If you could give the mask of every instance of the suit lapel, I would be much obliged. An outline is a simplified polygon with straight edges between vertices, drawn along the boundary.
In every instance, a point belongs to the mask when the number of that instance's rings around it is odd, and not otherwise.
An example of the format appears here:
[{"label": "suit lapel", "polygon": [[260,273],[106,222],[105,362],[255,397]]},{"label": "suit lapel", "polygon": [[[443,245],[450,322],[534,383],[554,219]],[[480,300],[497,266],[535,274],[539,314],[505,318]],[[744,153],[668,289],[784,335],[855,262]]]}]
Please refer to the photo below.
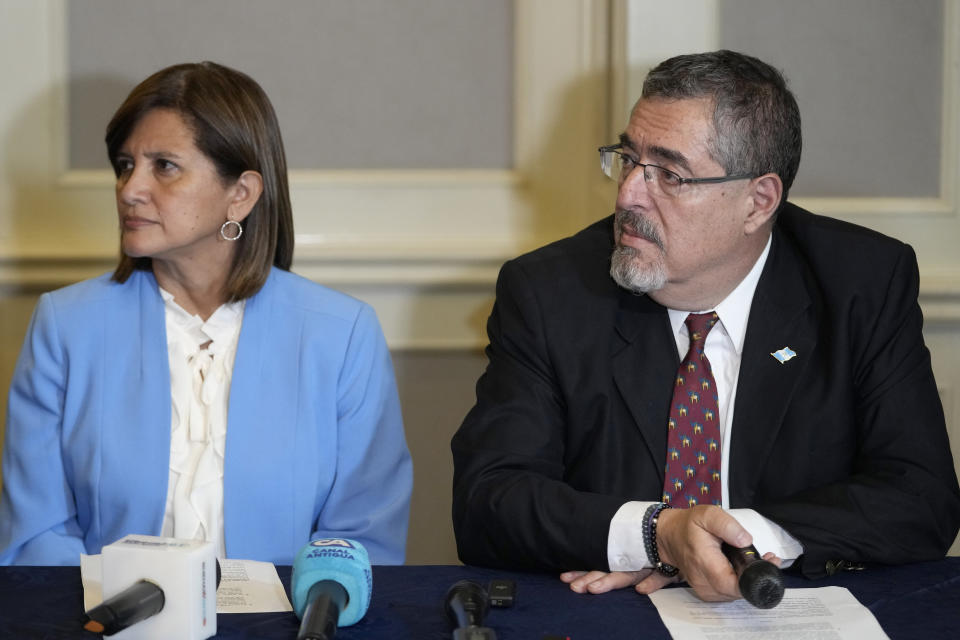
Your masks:
[{"label": "suit lapel", "polygon": [[[136,270],[124,285],[115,285],[118,304],[103,316],[102,395],[110,401],[104,402],[100,504],[101,511],[112,515],[101,520],[116,521],[117,531],[103,531],[108,543],[129,531],[159,534],[163,520],[169,472],[171,413],[169,361],[167,348],[164,304],[152,274]],[[141,496],[132,509],[130,495]]]},{"label": "suit lapel", "polygon": [[[228,424],[225,449],[224,472],[224,518],[227,553],[232,554],[240,553],[234,536],[245,536],[248,525],[259,509],[248,506],[263,491],[257,484],[265,479],[276,480],[274,476],[261,474],[260,469],[268,456],[271,464],[275,460],[266,449],[264,437],[274,428],[274,417],[264,411],[264,406],[281,400],[282,388],[274,388],[273,381],[265,370],[264,337],[270,335],[272,340],[281,340],[285,334],[281,331],[272,332],[271,327],[273,316],[273,284],[271,277],[258,293],[246,300],[243,317],[231,379],[227,418]],[[283,487],[284,492],[292,487]]]},{"label": "suit lapel", "polygon": [[613,347],[613,378],[647,446],[647,452],[655,469],[661,469],[665,461],[666,449],[666,411],[670,403],[673,379],[679,363],[675,340],[671,336],[669,320],[665,309],[647,296],[638,296],[621,290],[616,326],[617,338]]},{"label": "suit lapel", "polygon": [[[817,338],[810,294],[802,274],[801,261],[784,235],[775,228],[772,248],[755,293],[750,313],[742,356],[734,409],[728,484],[731,508],[751,504],[766,459],[781,427],[798,381],[811,360]],[[785,347],[792,349],[797,355],[782,363],[771,354]]]},{"label": "suit lapel", "polygon": [[295,544],[297,532],[293,531],[295,497],[297,493],[295,464],[280,470],[276,463],[296,460],[296,433],[298,422],[300,379],[297,365],[302,347],[301,316],[281,305],[282,287],[274,270],[259,292],[246,301],[242,326],[231,380],[224,468],[224,517],[227,553],[244,557],[261,557],[277,544]]}]

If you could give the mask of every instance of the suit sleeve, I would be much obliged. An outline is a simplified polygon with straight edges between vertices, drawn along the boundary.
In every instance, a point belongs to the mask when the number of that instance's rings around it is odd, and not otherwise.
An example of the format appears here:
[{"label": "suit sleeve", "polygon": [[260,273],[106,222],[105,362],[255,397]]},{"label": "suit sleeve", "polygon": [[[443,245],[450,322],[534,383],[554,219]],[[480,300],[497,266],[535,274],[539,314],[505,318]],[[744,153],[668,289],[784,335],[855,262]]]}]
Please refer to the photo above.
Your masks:
[{"label": "suit sleeve", "polygon": [[565,570],[607,568],[607,533],[613,516],[626,499],[575,490],[564,478],[569,452],[565,445],[568,411],[554,371],[550,341],[536,287],[530,285],[517,262],[507,262],[498,279],[496,300],[488,324],[488,368],[477,384],[477,402],[452,440],[454,464],[453,521],[460,559],[466,563],[517,569]]},{"label": "suit sleeve", "polygon": [[412,484],[412,462],[407,448],[395,380],[389,352],[372,308],[363,306],[356,320],[345,355],[338,383],[337,468],[333,486],[316,523],[311,539],[323,537],[347,537],[364,543],[373,564],[403,564],[404,560]]},{"label": "suit sleeve", "polygon": [[854,390],[855,445],[850,447],[851,471],[850,476],[802,491],[788,499],[756,505],[757,511],[785,528],[803,543],[802,572],[812,578],[825,575],[827,561],[840,560],[897,564],[942,558],[960,528],[960,497],[941,405],[922,333],[922,314],[918,304],[919,276],[914,253],[906,246],[885,282],[878,271],[879,303],[866,303],[870,296],[861,293],[865,302],[851,319],[851,385]]},{"label": "suit sleeve", "polygon": [[0,499],[0,564],[51,565],[77,565],[81,553],[85,553],[81,530],[77,521],[74,495],[63,463],[62,442],[63,405],[66,380],[66,359],[60,343],[54,306],[46,293],[40,299],[30,323],[25,341],[14,371],[9,395],[2,465],[3,473],[3,490]]}]

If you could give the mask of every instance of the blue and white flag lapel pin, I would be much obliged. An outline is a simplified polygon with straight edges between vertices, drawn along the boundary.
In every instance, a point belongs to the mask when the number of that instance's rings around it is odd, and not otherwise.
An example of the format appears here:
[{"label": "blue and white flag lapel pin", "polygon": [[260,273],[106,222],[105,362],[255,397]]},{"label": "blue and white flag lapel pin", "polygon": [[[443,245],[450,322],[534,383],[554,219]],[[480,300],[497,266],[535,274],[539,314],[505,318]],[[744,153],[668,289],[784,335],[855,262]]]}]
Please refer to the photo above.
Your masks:
[{"label": "blue and white flag lapel pin", "polygon": [[770,354],[773,357],[782,364],[786,363],[789,360],[797,356],[797,353],[787,346],[781,349]]}]

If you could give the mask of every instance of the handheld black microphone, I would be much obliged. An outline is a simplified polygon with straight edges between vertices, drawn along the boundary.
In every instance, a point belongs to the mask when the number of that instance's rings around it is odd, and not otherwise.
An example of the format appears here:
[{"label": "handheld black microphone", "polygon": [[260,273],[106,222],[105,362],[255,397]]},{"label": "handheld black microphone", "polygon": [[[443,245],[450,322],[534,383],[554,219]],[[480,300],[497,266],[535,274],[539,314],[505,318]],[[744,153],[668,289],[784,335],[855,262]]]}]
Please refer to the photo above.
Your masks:
[{"label": "handheld black microphone", "polygon": [[467,580],[462,580],[453,584],[448,591],[445,598],[445,611],[448,618],[455,629],[453,633],[453,640],[496,640],[496,634],[492,629],[483,627],[483,619],[488,610],[488,594],[482,586],[475,582]]},{"label": "handheld black microphone", "polygon": [[745,600],[757,608],[766,609],[775,607],[782,599],[785,588],[783,578],[779,568],[771,562],[764,560],[754,546],[738,548],[723,542],[721,549],[732,565],[739,578],[738,585]]},{"label": "handheld black microphone", "polygon": [[120,593],[85,612],[82,623],[85,630],[106,635],[112,635],[158,613],[163,609],[165,602],[164,592],[159,586],[149,580],[140,580]]},{"label": "handheld black microphone", "polygon": [[294,609],[302,623],[296,640],[330,640],[335,637],[337,626],[349,626],[360,620],[366,612],[370,603],[372,584],[372,574],[368,555],[361,542],[345,539],[318,539],[309,543],[300,550],[293,564],[291,582],[291,590]]}]

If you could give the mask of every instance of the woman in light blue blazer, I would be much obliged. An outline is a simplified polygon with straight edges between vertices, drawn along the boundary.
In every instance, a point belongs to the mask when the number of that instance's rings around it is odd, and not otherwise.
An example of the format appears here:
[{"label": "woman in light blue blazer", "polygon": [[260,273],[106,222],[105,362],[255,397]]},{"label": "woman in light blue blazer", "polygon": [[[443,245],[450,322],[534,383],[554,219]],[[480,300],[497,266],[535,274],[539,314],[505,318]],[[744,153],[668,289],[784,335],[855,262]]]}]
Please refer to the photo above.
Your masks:
[{"label": "woman in light blue blazer", "polygon": [[116,272],[42,295],[35,310],[10,388],[2,466],[4,488],[0,500],[0,564],[77,564],[81,553],[99,553],[102,546],[130,533],[204,538],[217,543],[219,556],[289,563],[303,544],[316,537],[347,537],[364,543],[374,564],[400,564],[404,559],[412,474],[389,353],[373,310],[364,303],[291,274],[293,231],[283,147],[274,111],[262,89],[246,75],[213,63],[177,65],[158,72],[135,88],[108,125],[106,142],[115,173],[122,256]]}]

